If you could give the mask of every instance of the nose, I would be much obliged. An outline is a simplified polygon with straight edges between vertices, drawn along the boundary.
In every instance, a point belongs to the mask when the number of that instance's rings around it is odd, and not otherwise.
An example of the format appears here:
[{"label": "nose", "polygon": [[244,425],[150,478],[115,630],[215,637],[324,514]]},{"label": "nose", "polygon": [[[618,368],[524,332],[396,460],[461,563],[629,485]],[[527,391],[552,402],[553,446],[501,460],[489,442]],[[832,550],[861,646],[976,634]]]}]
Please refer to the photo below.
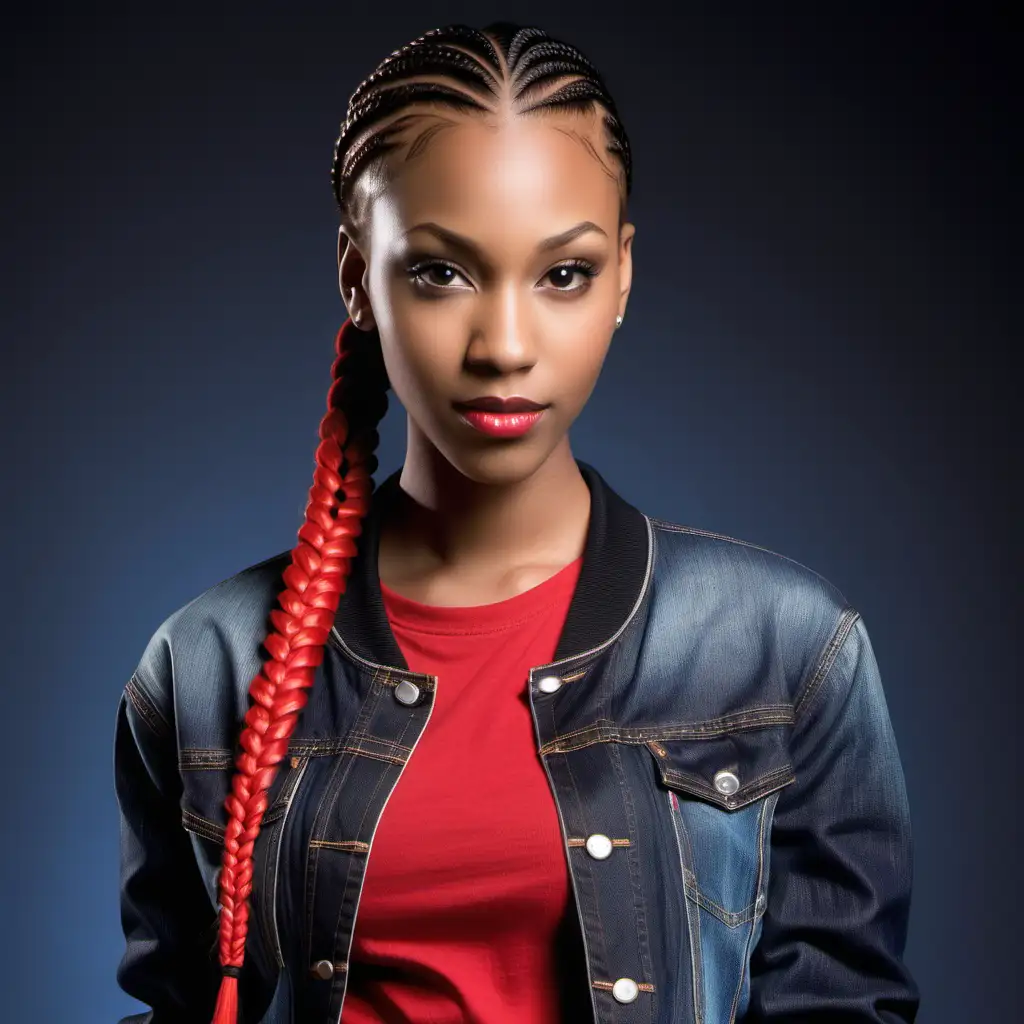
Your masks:
[{"label": "nose", "polygon": [[465,360],[467,368],[494,374],[507,374],[530,368],[536,361],[536,352],[529,326],[529,319],[522,307],[522,298],[509,288],[486,303],[473,323]]}]

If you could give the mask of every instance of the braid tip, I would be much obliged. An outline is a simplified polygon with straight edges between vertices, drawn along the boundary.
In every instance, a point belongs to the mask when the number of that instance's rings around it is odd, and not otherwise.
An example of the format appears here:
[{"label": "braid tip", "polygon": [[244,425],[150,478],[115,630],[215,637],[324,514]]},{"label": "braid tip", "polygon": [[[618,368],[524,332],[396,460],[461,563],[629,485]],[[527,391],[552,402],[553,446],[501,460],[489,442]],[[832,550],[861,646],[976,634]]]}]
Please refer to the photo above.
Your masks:
[{"label": "braid tip", "polygon": [[216,1003],[212,1024],[237,1024],[238,1006],[238,976],[232,973],[223,976]]}]

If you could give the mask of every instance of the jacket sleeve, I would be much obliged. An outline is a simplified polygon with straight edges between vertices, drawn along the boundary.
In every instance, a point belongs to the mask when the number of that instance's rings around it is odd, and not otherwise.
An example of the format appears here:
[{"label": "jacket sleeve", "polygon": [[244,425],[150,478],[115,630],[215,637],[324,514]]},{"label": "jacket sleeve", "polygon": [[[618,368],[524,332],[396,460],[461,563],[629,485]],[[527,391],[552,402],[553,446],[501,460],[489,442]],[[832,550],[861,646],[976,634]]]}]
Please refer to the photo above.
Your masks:
[{"label": "jacket sleeve", "polygon": [[216,912],[205,889],[188,836],[181,823],[180,786],[175,732],[167,717],[134,674],[120,699],[116,719],[114,758],[115,789],[120,812],[120,911],[127,946],[116,973],[122,990],[148,1006],[148,1011],[121,1018],[120,1024],[206,1024],[212,1019],[219,976],[216,953]]},{"label": "jacket sleeve", "polygon": [[915,1020],[919,1002],[918,989],[902,960],[908,927],[912,879],[912,845],[908,804],[903,773],[873,650],[864,623],[856,611],[847,607],[835,633],[800,692],[796,705],[792,747],[796,781],[780,792],[771,837],[768,898],[760,939],[751,956],[751,998],[745,1022],[900,1024]]}]

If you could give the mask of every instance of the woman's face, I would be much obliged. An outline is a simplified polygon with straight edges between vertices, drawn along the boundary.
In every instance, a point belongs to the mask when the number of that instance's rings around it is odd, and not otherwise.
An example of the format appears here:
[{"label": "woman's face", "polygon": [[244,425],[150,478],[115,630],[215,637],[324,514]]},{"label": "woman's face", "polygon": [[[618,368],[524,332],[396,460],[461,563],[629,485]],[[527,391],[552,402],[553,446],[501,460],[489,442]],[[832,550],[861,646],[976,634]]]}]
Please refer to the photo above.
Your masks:
[{"label": "woman's face", "polygon": [[[425,148],[389,158],[386,183],[368,173],[360,176],[362,252],[342,233],[339,239],[339,282],[350,313],[364,327],[376,323],[392,388],[409,415],[409,448],[431,446],[464,475],[480,482],[510,481],[530,475],[559,446],[593,390],[615,328],[616,314],[624,313],[631,280],[631,223],[618,230],[620,193],[617,162],[607,154],[599,117],[513,117],[500,124],[465,118],[428,136]],[[485,396],[522,396],[547,407],[527,433],[514,437],[493,437],[464,420],[455,404]]]}]

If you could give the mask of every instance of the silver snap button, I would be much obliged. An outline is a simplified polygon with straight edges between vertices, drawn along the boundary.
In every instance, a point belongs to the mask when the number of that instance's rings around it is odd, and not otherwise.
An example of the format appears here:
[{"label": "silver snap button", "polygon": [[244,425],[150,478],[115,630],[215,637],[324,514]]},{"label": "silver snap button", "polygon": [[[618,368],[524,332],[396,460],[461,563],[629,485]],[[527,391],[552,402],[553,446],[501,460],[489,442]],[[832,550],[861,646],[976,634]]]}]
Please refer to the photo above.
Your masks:
[{"label": "silver snap button", "polygon": [[613,997],[620,1003],[629,1003],[633,1001],[637,998],[639,991],[637,983],[632,978],[619,978],[614,984],[612,990]]},{"label": "silver snap button", "polygon": [[593,858],[599,860],[606,859],[612,853],[613,847],[610,838],[602,834],[592,834],[587,838],[585,847],[589,855]]},{"label": "silver snap button", "polygon": [[405,705],[412,705],[416,703],[420,696],[420,690],[418,686],[408,680],[404,680],[396,686],[394,693],[395,699]]},{"label": "silver snap button", "polygon": [[329,960],[321,960],[314,964],[312,971],[316,977],[322,980],[328,980],[334,975],[334,964]]},{"label": "silver snap button", "polygon": [[733,795],[739,789],[739,779],[733,772],[724,770],[716,773],[714,777],[714,788],[720,793],[727,796]]},{"label": "silver snap button", "polygon": [[562,685],[562,680],[557,676],[544,676],[538,683],[538,688],[542,693],[549,694],[556,692]]}]

